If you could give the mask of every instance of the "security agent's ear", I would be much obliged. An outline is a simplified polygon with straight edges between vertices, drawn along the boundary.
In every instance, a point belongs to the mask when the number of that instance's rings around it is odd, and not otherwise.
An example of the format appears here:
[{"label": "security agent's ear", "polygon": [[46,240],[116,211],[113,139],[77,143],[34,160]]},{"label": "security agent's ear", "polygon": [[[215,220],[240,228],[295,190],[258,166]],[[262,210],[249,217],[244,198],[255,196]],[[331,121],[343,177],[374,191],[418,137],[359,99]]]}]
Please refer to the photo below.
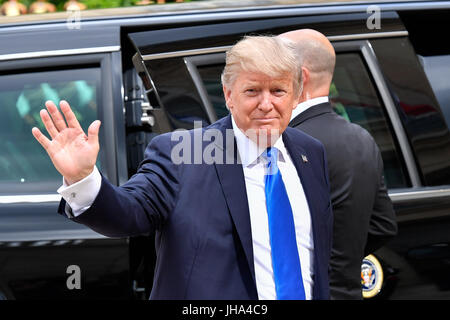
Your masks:
[{"label": "security agent's ear", "polygon": [[308,69],[304,67],[302,67],[302,77],[303,87],[304,89],[306,85],[307,86],[310,80],[310,73]]},{"label": "security agent's ear", "polygon": [[309,89],[310,79],[310,72],[307,68],[303,67],[302,68],[302,86],[300,94],[298,99],[298,103],[301,103],[307,100],[308,100],[307,94]]}]

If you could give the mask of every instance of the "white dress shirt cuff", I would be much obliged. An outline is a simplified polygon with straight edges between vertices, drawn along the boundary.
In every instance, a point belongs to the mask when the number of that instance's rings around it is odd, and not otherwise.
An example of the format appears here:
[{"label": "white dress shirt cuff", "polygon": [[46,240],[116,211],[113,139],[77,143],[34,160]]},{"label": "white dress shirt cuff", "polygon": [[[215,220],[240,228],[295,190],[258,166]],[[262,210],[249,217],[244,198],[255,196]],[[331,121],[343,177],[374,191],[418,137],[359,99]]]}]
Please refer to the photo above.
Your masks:
[{"label": "white dress shirt cuff", "polygon": [[90,207],[96,198],[100,190],[102,178],[96,166],[95,167],[91,174],[83,179],[69,186],[66,183],[65,179],[63,177],[63,184],[57,191],[67,203],[65,210],[66,215],[70,218],[73,218],[78,216],[90,208]]}]

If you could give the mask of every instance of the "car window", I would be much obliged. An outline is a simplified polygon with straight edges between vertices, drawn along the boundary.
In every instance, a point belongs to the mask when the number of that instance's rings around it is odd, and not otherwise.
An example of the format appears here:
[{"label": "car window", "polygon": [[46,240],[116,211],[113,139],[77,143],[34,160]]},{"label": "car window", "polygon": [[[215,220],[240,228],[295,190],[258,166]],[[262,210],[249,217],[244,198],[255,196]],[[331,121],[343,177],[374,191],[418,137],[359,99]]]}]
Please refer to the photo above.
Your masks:
[{"label": "car window", "polygon": [[450,128],[450,84],[449,80],[450,70],[450,55],[439,55],[437,56],[428,56],[424,57],[420,56],[419,57],[422,63],[426,74],[434,92],[437,99],[439,103],[444,116],[448,127]]},{"label": "car window", "polygon": [[39,113],[44,106],[45,101],[51,100],[58,105],[60,100],[64,99],[71,105],[85,132],[91,122],[97,119],[98,91],[100,82],[100,68],[85,68],[70,70],[52,70],[0,75],[0,137],[0,190],[1,194],[32,192],[53,192],[62,184],[61,176],[54,168],[45,151],[32,135],[30,130],[34,127],[38,127],[42,132],[47,133],[40,118]]},{"label": "car window", "polygon": [[188,129],[192,129],[196,121],[201,122],[203,126],[208,126],[210,122],[196,90],[194,83],[183,59],[177,58],[151,61],[145,62],[151,78],[159,95],[161,104],[165,111],[171,126],[173,130],[181,128]]},{"label": "car window", "polygon": [[223,91],[222,85],[220,79],[224,66],[224,64],[216,64],[212,65],[208,65],[198,66],[198,71],[202,79],[204,85],[209,97],[211,103],[216,114],[218,119],[226,116],[229,112],[226,106]]},{"label": "car window", "polygon": [[[330,100],[336,112],[346,119],[363,127],[373,136],[381,151],[384,164],[384,171],[387,188],[400,188],[409,186],[401,159],[387,122],[383,107],[370,77],[360,55],[356,53],[338,53],[333,81],[330,92]],[[223,70],[224,64],[211,64],[197,67],[212,105],[219,119],[227,115],[228,111],[225,105],[220,77]]]},{"label": "car window", "polygon": [[390,188],[399,188],[408,186],[405,171],[389,127],[383,106],[372,81],[360,55],[357,53],[342,53],[336,55],[336,66],[330,91],[330,100],[336,112],[351,122],[359,125],[366,129],[372,136],[380,148],[384,164],[384,172],[387,186]]}]

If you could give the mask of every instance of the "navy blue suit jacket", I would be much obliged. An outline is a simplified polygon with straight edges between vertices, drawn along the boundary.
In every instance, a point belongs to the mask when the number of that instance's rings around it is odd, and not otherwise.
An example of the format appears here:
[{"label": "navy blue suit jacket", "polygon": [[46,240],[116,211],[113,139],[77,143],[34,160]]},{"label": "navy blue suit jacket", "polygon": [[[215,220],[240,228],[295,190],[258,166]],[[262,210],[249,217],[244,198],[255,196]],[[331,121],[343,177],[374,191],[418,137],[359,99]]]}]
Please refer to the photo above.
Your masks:
[{"label": "navy blue suit jacket", "polygon": [[[180,141],[173,141],[169,133],[155,137],[146,149],[145,158],[136,174],[126,183],[119,187],[112,185],[103,177],[100,191],[93,204],[88,210],[73,220],[109,237],[123,237],[142,234],[155,230],[157,259],[151,299],[258,299],[255,277],[249,210],[242,165],[237,162],[233,164],[174,164],[171,160],[171,150]],[[329,299],[329,283],[328,272],[332,233],[332,216],[326,163],[324,149],[320,142],[296,129],[287,128],[282,137],[302,182],[311,213],[314,245],[314,278],[313,299]],[[206,128],[187,131],[194,140],[194,135],[207,129],[215,129],[225,134],[226,129],[232,129],[231,117],[227,116]],[[234,136],[230,142],[215,145],[223,150],[223,157],[238,158]],[[66,204],[63,199],[58,212],[63,213]],[[203,142],[203,149],[212,142]],[[302,160],[302,155],[307,156],[307,162]]]}]

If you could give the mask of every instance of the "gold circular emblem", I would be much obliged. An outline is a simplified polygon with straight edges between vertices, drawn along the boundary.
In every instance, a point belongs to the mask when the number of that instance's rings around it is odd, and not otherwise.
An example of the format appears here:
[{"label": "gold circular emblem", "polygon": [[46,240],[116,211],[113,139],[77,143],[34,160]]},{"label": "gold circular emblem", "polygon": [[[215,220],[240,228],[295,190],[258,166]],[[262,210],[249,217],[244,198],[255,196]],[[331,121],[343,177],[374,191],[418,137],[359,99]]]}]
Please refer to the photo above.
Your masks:
[{"label": "gold circular emblem", "polygon": [[367,299],[372,298],[378,294],[381,290],[383,282],[383,270],[379,261],[374,255],[370,254],[364,258],[362,263],[361,270],[361,281],[363,294],[363,298]]}]

